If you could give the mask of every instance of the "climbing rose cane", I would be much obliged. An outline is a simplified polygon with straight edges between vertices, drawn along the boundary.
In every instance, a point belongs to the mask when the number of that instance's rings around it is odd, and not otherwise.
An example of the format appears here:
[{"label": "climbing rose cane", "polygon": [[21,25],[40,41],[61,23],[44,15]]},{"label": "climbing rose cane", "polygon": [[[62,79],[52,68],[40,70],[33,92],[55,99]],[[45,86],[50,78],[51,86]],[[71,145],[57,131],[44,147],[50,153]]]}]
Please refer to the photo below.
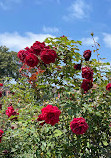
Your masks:
[{"label": "climbing rose cane", "polygon": [[40,121],[44,120],[46,122],[44,123],[51,124],[52,126],[55,125],[57,122],[58,124],[60,113],[61,115],[61,112],[58,108],[58,107],[50,105],[48,105],[42,109],[41,110],[42,114],[39,115],[37,120]]},{"label": "climbing rose cane", "polygon": [[85,120],[85,119],[81,117],[79,118],[74,118],[70,123],[70,127],[73,133],[75,133],[77,135],[83,134],[87,131],[88,127],[88,125]]}]

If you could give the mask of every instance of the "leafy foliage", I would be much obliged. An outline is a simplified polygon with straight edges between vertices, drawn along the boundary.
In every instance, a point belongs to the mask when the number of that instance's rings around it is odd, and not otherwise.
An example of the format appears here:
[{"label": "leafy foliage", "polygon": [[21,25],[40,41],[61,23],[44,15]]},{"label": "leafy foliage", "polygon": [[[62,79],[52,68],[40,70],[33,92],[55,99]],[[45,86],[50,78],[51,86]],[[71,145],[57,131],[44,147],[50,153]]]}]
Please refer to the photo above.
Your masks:
[{"label": "leafy foliage", "polygon": [[[106,91],[106,86],[109,81],[110,69],[106,68],[109,63],[103,63],[99,60],[93,59],[89,61],[85,61],[83,57],[80,55],[78,46],[82,45],[80,41],[68,40],[68,37],[61,37],[59,38],[49,38],[44,41],[51,47],[55,47],[58,58],[56,59],[55,63],[47,64],[48,65],[42,64],[39,67],[31,68],[25,65],[20,71],[22,76],[15,85],[10,85],[10,90],[16,93],[14,95],[4,96],[2,99],[3,108],[0,112],[1,113],[0,118],[1,120],[0,125],[4,132],[2,139],[2,143],[0,143],[0,156],[6,158],[6,157],[23,158],[27,157],[34,158],[46,158],[50,157],[57,158],[74,158],[72,157],[81,158],[106,157],[110,157],[110,121],[111,113],[110,115],[111,91]],[[56,106],[61,110],[60,121],[53,126],[46,124],[40,127],[40,122],[37,121],[38,116],[41,112],[42,108],[47,106],[49,104]],[[93,87],[85,94],[81,88],[82,79],[81,74],[81,70],[74,69],[74,65],[79,62],[83,66],[81,67],[87,66],[91,67],[94,73],[93,80]],[[73,119],[74,118],[83,117],[86,121],[89,127],[86,133],[82,135],[77,135],[73,133],[70,128],[70,123]],[[17,108],[19,113],[18,120],[19,121],[11,120],[14,117],[7,118],[5,111],[10,102],[16,110]]]}]

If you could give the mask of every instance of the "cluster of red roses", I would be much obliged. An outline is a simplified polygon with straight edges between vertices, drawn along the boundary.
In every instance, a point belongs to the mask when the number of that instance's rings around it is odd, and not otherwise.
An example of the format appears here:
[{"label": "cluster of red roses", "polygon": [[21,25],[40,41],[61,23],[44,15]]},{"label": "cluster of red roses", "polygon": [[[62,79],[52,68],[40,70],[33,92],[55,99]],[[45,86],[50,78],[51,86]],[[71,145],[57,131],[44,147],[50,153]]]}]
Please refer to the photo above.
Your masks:
[{"label": "cluster of red roses", "polygon": [[28,47],[25,48],[25,50],[20,50],[17,55],[20,60],[24,63],[31,67],[33,67],[37,66],[40,61],[40,60],[46,64],[54,63],[56,58],[57,58],[57,55],[55,50],[49,48],[51,47],[47,46],[46,46],[44,42],[40,43],[42,42],[36,41],[30,48]]},{"label": "cluster of red roses", "polygon": [[[87,67],[83,67],[82,70],[82,78],[86,78],[84,79],[83,80],[83,81],[81,85],[81,87],[84,91],[85,92],[86,92],[93,87],[93,82],[92,84],[93,80],[93,71],[90,67],[86,66]],[[89,60],[91,56],[91,51],[90,50],[86,50],[85,52],[84,50],[83,56],[85,59],[85,61],[89,61]],[[77,70],[81,70],[81,64],[78,64],[74,65],[74,68]],[[111,88],[111,83],[108,83],[106,87],[106,90],[109,90],[110,92]]]},{"label": "cluster of red roses", "polygon": [[[43,122],[39,124],[43,126],[45,123],[50,124],[53,126],[54,125],[57,123],[58,123],[60,114],[61,114],[61,112],[58,108],[58,107],[50,105],[48,105],[42,109],[41,110],[42,114],[39,115],[37,120],[39,121],[43,121]],[[88,127],[88,126],[84,118],[80,117],[81,118],[74,118],[73,121],[70,122],[70,127],[73,133],[74,133],[78,135],[83,134],[87,131]]]},{"label": "cluster of red roses", "polygon": [[83,67],[82,70],[82,78],[86,78],[84,79],[83,80],[83,81],[81,85],[81,87],[84,91],[85,92],[86,92],[91,88],[93,87],[93,82],[92,84],[93,78],[93,70],[89,67]]},{"label": "cluster of red roses", "polygon": [[[81,86],[81,88],[85,91],[83,92],[87,92],[91,87],[92,89],[93,83],[92,85],[93,77],[93,71],[90,67],[86,66],[88,67],[83,67],[82,70],[82,77],[85,78],[82,83]],[[89,60],[91,56],[91,51],[90,50],[86,50],[85,52],[84,50],[83,56],[85,59],[85,61],[89,61]],[[81,70],[81,64],[78,64],[74,65],[74,68],[77,70]]]}]

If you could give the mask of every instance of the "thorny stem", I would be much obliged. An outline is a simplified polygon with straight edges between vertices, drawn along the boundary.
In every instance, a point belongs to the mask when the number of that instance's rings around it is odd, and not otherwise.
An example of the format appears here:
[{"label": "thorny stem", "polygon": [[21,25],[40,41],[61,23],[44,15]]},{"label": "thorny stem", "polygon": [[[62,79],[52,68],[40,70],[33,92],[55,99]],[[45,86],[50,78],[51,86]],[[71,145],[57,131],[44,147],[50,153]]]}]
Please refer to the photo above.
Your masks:
[{"label": "thorny stem", "polygon": [[[92,34],[92,40],[93,38],[95,49],[96,47],[97,57],[98,63],[100,63],[98,50],[97,45],[98,44],[99,45],[95,40]],[[98,66],[100,73],[101,78],[102,77],[101,73],[100,66]]]}]

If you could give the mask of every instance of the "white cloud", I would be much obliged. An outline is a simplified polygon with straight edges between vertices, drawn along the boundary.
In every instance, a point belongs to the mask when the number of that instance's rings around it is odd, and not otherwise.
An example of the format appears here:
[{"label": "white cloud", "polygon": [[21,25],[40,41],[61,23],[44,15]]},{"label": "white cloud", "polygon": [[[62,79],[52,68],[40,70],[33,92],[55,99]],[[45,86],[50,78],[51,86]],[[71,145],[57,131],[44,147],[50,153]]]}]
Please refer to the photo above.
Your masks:
[{"label": "white cloud", "polygon": [[0,6],[3,10],[7,10],[8,9],[7,5],[6,5],[2,2],[0,2]]},{"label": "white cloud", "polygon": [[55,2],[59,4],[60,4],[60,0],[35,0],[35,3],[38,5],[45,3],[51,2]]},{"label": "white cloud", "polygon": [[90,9],[91,11],[91,6],[88,4],[83,0],[77,0],[73,2],[72,4],[68,9],[69,11],[68,15],[64,16],[63,18],[66,20],[68,20],[76,18],[81,19],[88,18],[89,17]]},{"label": "white cloud", "polygon": [[[94,45],[94,42],[92,38],[82,38],[81,40],[83,45],[91,46]],[[100,37],[95,36],[97,37],[94,37],[95,41],[98,42],[99,38]]]},{"label": "white cloud", "polygon": [[59,31],[60,30],[56,27],[49,27],[43,26],[43,31],[46,33],[58,33]]},{"label": "white cloud", "polygon": [[3,10],[7,10],[11,8],[12,4],[18,4],[22,2],[24,0],[0,0],[0,6]]},{"label": "white cloud", "polygon": [[0,45],[4,46],[4,45],[9,48],[11,49],[9,50],[17,51],[21,49],[23,49],[28,46],[30,47],[35,41],[39,41],[42,42],[48,37],[55,37],[49,34],[35,34],[31,32],[26,32],[24,36],[23,36],[16,32],[12,33],[6,33],[8,32],[1,34],[0,35]]},{"label": "white cloud", "polygon": [[111,34],[105,33],[103,33],[104,38],[103,39],[104,42],[106,46],[107,47],[111,48]]}]

